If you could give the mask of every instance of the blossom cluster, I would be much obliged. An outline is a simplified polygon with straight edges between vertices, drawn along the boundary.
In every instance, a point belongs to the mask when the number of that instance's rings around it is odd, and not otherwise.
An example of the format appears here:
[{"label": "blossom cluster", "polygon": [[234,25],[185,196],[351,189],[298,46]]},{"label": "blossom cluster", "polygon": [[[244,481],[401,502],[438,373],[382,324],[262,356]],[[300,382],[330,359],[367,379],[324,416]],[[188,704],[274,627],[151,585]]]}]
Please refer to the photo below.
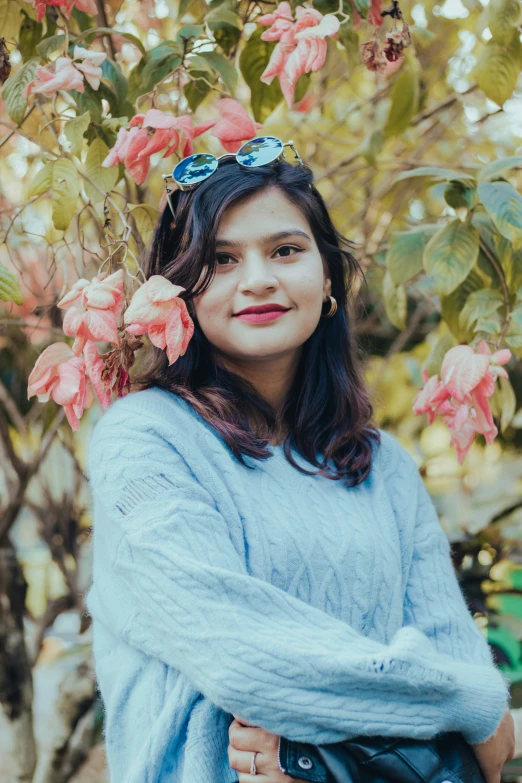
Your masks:
[{"label": "blossom cluster", "polygon": [[[136,290],[125,310],[124,271],[121,269],[103,278],[96,276],[91,280],[79,279],[57,305],[66,311],[63,324],[64,335],[75,338],[72,347],[63,342],[51,344],[40,355],[29,377],[28,384],[28,397],[36,396],[40,402],[54,401],[63,407],[72,430],[78,430],[84,409],[89,408],[96,396],[104,411],[109,406],[112,394],[118,397],[125,396],[130,390],[129,371],[135,359],[135,353],[143,344],[139,337],[147,334],[152,344],[166,350],[169,366],[185,353],[194,331],[194,324],[180,295],[185,289],[173,284],[160,274],[152,276]],[[112,349],[103,354],[99,353],[98,342],[111,343]]]},{"label": "blossom cluster", "polygon": [[267,65],[260,78],[263,83],[270,84],[276,75],[279,79],[281,89],[288,106],[292,106],[296,84],[299,77],[305,73],[318,71],[324,64],[327,52],[326,36],[334,35],[339,29],[341,21],[332,13],[323,15],[315,9],[298,5],[295,10],[296,19],[294,19],[290,3],[283,0],[272,13],[262,15],[256,19],[256,23],[270,27],[260,35],[263,41],[278,41]]},{"label": "blossom cluster", "polygon": [[451,434],[451,443],[455,446],[459,463],[462,463],[477,434],[483,434],[489,446],[498,434],[498,430],[494,423],[489,401],[495,390],[495,381],[499,377],[509,378],[503,366],[511,359],[511,351],[506,348],[493,353],[485,340],[480,340],[475,351],[470,345],[459,345],[449,350],[444,357],[441,369],[441,378],[437,375],[430,376],[424,369],[423,376],[425,383],[424,387],[416,396],[413,403],[413,413],[418,414],[427,413],[429,423],[433,422],[438,414],[448,427]]},{"label": "blossom cluster", "polygon": [[193,154],[193,140],[209,129],[214,137],[218,138],[224,148],[229,152],[236,152],[244,141],[253,138],[261,124],[253,121],[240,103],[230,97],[218,100],[216,107],[221,117],[193,126],[192,114],[174,116],[157,109],[151,109],[144,114],[135,115],[129,122],[129,129],[123,127],[119,129],[115,144],[101,165],[109,167],[122,163],[127,171],[137,184],[142,184],[147,177],[150,167],[150,158],[155,153],[165,149],[163,157],[168,157],[176,152],[181,143],[181,157]]},{"label": "blossom cluster", "polygon": [[61,90],[75,90],[84,93],[84,78],[94,90],[98,90],[102,75],[101,65],[107,57],[106,53],[89,50],[76,45],[72,59],[67,56],[61,56],[51,63],[45,66],[37,66],[35,74],[35,78],[27,84],[23,91],[23,95],[26,99],[33,93],[40,93],[47,97],[51,97]]}]

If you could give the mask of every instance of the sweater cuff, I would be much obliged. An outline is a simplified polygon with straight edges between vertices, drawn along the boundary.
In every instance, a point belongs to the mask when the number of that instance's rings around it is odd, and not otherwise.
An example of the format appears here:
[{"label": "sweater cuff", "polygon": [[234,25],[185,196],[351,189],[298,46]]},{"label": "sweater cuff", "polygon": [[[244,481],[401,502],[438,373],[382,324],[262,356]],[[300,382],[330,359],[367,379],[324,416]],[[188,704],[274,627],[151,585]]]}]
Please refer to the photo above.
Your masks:
[{"label": "sweater cuff", "polygon": [[458,685],[450,700],[448,715],[453,730],[457,727],[469,744],[476,744],[484,742],[495,734],[504,715],[510,704],[510,693],[508,680],[499,669],[494,666],[482,666],[453,660],[451,668],[456,678]]}]

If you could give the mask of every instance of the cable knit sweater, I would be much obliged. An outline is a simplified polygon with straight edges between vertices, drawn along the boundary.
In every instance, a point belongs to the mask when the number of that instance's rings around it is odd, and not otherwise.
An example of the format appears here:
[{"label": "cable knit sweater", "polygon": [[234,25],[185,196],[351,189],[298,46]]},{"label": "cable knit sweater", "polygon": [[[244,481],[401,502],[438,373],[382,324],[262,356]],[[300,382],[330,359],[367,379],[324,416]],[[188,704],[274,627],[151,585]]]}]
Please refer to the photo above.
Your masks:
[{"label": "cable knit sweater", "polygon": [[[155,387],[115,401],[96,424],[89,446],[88,475],[92,492],[94,568],[86,603],[93,620],[93,647],[97,678],[105,709],[104,730],[111,783],[232,783],[239,778],[227,762],[228,730],[234,714],[279,735],[302,742],[331,743],[364,733],[429,738],[442,731],[461,730],[470,743],[482,742],[494,733],[509,702],[508,681],[494,664],[486,641],[470,614],[451,564],[449,543],[412,458],[393,436],[381,431],[382,445],[375,446],[371,474],[359,487],[348,488],[340,481],[302,474],[286,461],[281,446],[271,446],[272,457],[241,465],[218,434],[180,397]],[[313,468],[294,450],[296,461],[308,470]]]}]

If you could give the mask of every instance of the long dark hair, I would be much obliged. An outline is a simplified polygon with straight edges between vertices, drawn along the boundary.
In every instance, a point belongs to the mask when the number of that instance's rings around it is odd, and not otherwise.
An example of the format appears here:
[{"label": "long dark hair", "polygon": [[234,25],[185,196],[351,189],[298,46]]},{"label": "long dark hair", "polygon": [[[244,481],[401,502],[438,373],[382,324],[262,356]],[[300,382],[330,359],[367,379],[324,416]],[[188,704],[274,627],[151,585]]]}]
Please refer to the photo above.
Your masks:
[{"label": "long dark hair", "polygon": [[[257,459],[269,457],[268,442],[282,422],[288,433],[283,444],[285,457],[294,467],[309,475],[318,473],[354,486],[365,480],[371,470],[372,442],[380,443],[379,432],[372,422],[373,409],[364,383],[355,339],[348,324],[347,305],[353,282],[362,269],[351,252],[355,245],[335,229],[321,195],[313,184],[313,172],[308,166],[298,166],[283,162],[246,171],[232,158],[223,160],[216,172],[193,191],[174,191],[171,197],[174,213],[166,206],[159,220],[144,269],[147,278],[158,274],[186,289],[181,295],[195,324],[195,330],[185,354],[168,367],[165,351],[151,346],[151,355],[134,381],[133,390],[159,386],[179,395],[216,430],[242,464],[248,467],[243,454]],[[225,368],[198,324],[192,299],[207,289],[212,281],[215,268],[215,241],[219,224],[226,209],[268,188],[276,188],[300,209],[310,226],[322,258],[326,261],[338,310],[332,318],[322,318],[313,333],[304,344],[299,365],[287,399],[278,414],[248,381]],[[292,447],[320,471],[309,471],[296,464],[292,457]],[[330,473],[326,465],[331,458],[336,469]],[[254,420],[261,425],[262,437],[253,425]]]}]

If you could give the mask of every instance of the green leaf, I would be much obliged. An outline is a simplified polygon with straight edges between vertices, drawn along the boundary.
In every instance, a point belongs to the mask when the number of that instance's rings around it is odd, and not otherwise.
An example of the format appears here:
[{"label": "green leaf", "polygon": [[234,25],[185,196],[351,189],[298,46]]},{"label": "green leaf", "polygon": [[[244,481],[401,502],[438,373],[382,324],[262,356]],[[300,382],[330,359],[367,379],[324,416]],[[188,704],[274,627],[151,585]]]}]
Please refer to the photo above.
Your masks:
[{"label": "green leaf", "polygon": [[239,60],[240,69],[244,79],[251,91],[251,106],[256,121],[263,123],[283,99],[282,93],[277,79],[273,80],[270,85],[265,84],[260,81],[260,77],[267,65],[276,43],[263,41],[260,36],[265,31],[263,27],[258,26],[249,39],[241,52]]},{"label": "green leaf", "polygon": [[222,24],[212,25],[212,34],[215,40],[227,56],[230,52],[238,43],[242,34],[241,30],[229,25]]},{"label": "green leaf", "polygon": [[76,41],[80,41],[82,39],[89,39],[92,35],[93,39],[97,35],[114,35],[121,36],[139,49],[142,54],[146,53],[144,45],[136,36],[131,33],[124,32],[111,28],[92,28],[81,33],[76,39]]},{"label": "green leaf", "polygon": [[479,251],[479,235],[477,230],[469,223],[456,219],[449,222],[433,235],[426,245],[423,256],[423,261],[427,274],[433,277],[435,290],[441,295],[448,295],[458,287],[466,278],[476,263]]},{"label": "green leaf", "polygon": [[100,188],[102,193],[88,182],[85,183],[85,191],[89,199],[95,203],[103,200],[106,194],[112,190],[118,180],[118,168],[114,166],[106,168],[101,165],[110,150],[102,139],[96,138],[89,146],[85,162],[85,174],[96,185]]},{"label": "green leaf", "polygon": [[128,92],[128,83],[126,78],[117,63],[108,58],[101,65],[103,81],[108,85],[115,98],[109,98],[109,102],[111,107],[111,113],[115,116],[123,115]]},{"label": "green leaf", "polygon": [[511,241],[515,252],[522,248],[522,197],[510,183],[501,181],[481,182],[478,186],[478,195],[496,227],[501,234]]},{"label": "green leaf", "polygon": [[495,384],[495,389],[494,393],[490,399],[491,408],[493,414],[496,418],[500,418],[500,428],[503,435],[506,430],[512,423],[516,409],[516,396],[510,380],[499,376],[499,385]]},{"label": "green leaf", "polygon": [[219,27],[228,26],[234,27],[241,30],[243,25],[240,16],[235,12],[224,4],[222,4],[209,11],[205,17],[205,20],[211,30],[218,29]]},{"label": "green leaf", "polygon": [[468,210],[475,206],[477,199],[476,189],[468,187],[459,181],[452,181],[446,185],[444,192],[444,198],[447,204],[454,209],[464,208]]},{"label": "green leaf", "polygon": [[69,91],[75,101],[77,109],[77,116],[89,112],[92,123],[101,123],[102,119],[102,94],[100,90],[95,91],[87,82],[84,86],[84,94],[74,90]]},{"label": "green leaf", "polygon": [[219,75],[229,92],[233,94],[237,85],[238,73],[236,69],[229,60],[222,55],[215,51],[210,52],[201,52],[201,57],[205,59]]},{"label": "green leaf", "polygon": [[[341,25],[338,32],[339,39],[345,50],[347,63],[349,71],[350,72],[360,65],[360,42],[358,32],[353,29],[352,19],[351,19]],[[318,11],[317,0],[314,2],[314,6]]]},{"label": "green leaf", "polygon": [[53,223],[56,229],[64,231],[67,229],[75,213],[76,209],[79,192],[79,182],[77,169],[72,161],[64,158],[60,158],[54,162],[53,166],[52,189],[53,187],[52,216]]},{"label": "green leaf", "polygon": [[416,69],[403,66],[392,87],[391,94],[391,103],[384,129],[384,133],[388,137],[400,134],[408,128],[411,120],[418,110],[420,97],[420,90],[419,75]]},{"label": "green leaf", "polygon": [[135,221],[136,226],[145,246],[148,246],[152,239],[161,213],[155,208],[147,204],[141,204],[135,205],[129,204],[129,209]]},{"label": "green leaf", "polygon": [[400,330],[404,329],[406,324],[407,310],[407,297],[405,287],[401,285],[395,286],[388,270],[384,276],[383,285],[383,294],[386,313],[391,324]]},{"label": "green leaf", "polygon": [[151,91],[158,83],[164,79],[178,67],[182,61],[180,54],[181,50],[180,44],[169,40],[163,42],[146,53],[130,73],[128,83],[128,96],[130,101],[134,102],[136,98]]},{"label": "green leaf", "polygon": [[518,304],[510,314],[509,326],[505,338],[505,342],[513,351],[518,358],[522,358],[522,305]]},{"label": "green leaf", "polygon": [[[189,24],[181,27],[178,31],[176,35],[176,42],[182,46],[187,42],[193,39],[197,39],[204,29],[204,25],[197,25]],[[181,54],[181,51],[176,53]]]},{"label": "green leaf", "polygon": [[385,140],[384,132],[380,129],[377,129],[368,133],[362,145],[361,152],[368,163],[373,166],[376,163],[378,156],[382,150]]},{"label": "green leaf", "polygon": [[190,72],[194,71],[198,71],[203,72],[206,74],[212,74],[214,77],[214,70],[211,64],[203,56],[191,54],[186,57],[185,61],[186,65]]},{"label": "green leaf", "polygon": [[509,156],[511,157],[502,158],[491,162],[485,166],[479,173],[479,180],[484,181],[490,180],[502,174],[509,169],[516,168],[522,166],[522,156]]},{"label": "green leaf", "polygon": [[394,177],[393,184],[413,177],[425,177],[433,182],[454,181],[458,181],[464,184],[474,184],[476,181],[474,177],[461,172],[435,167],[420,167],[418,168],[402,172]]},{"label": "green leaf", "polygon": [[39,195],[41,195],[52,188],[52,184],[53,180],[52,175],[54,163],[49,161],[43,168],[38,171],[32,181],[28,191],[29,198]]},{"label": "green leaf", "polygon": [[438,229],[437,225],[422,225],[410,230],[396,233],[391,237],[386,257],[386,264],[395,285],[406,283],[423,269],[423,256],[424,250],[429,240]]},{"label": "green leaf", "polygon": [[361,17],[366,18],[368,14],[369,10],[369,0],[354,0],[354,5],[358,12]]},{"label": "green leaf", "polygon": [[0,35],[9,41],[14,40],[18,41],[22,19],[20,5],[12,0],[0,0]]},{"label": "green leaf", "polygon": [[473,331],[463,329],[459,324],[459,315],[471,293],[484,287],[484,282],[482,278],[476,270],[472,270],[466,279],[448,296],[444,297],[440,296],[441,313],[442,317],[452,333],[459,343],[467,343],[471,342],[474,336]]},{"label": "green leaf", "polygon": [[66,42],[66,37],[62,34],[56,34],[42,40],[40,42],[36,47],[37,53],[45,59],[48,59],[50,55],[58,49],[64,47]]},{"label": "green leaf", "polygon": [[[188,82],[184,87],[184,92],[192,112],[195,112],[197,108],[211,89],[210,85],[201,78],[197,78]],[[191,76],[195,77],[206,76],[206,72],[195,71],[191,71]]]},{"label": "green leaf", "polygon": [[24,12],[22,16],[22,22],[19,36],[18,47],[22,55],[22,60],[26,61],[33,57],[37,56],[38,52],[36,47],[42,36],[42,24],[28,17]]},{"label": "green leaf", "polygon": [[39,60],[35,58],[23,64],[20,69],[10,76],[3,85],[2,97],[6,107],[8,115],[16,125],[20,125],[23,121],[28,100],[23,97],[22,92],[29,82],[33,79]]},{"label": "green leaf", "polygon": [[515,88],[520,69],[521,53],[520,39],[516,35],[508,46],[503,46],[492,39],[488,42],[472,72],[472,76],[489,99],[501,106],[510,98]]},{"label": "green leaf", "polygon": [[18,305],[23,305],[23,300],[16,276],[10,271],[2,265],[0,265],[0,300],[7,302],[11,301]]},{"label": "green leaf", "polygon": [[490,30],[494,41],[502,45],[509,45],[515,33],[521,10],[520,0],[490,0],[487,10],[488,22],[488,26]]},{"label": "green leaf", "polygon": [[65,123],[64,130],[65,135],[71,145],[71,153],[80,158],[83,147],[84,135],[90,123],[90,114],[88,111],[83,114]]},{"label": "green leaf", "polygon": [[464,307],[459,315],[459,326],[466,330],[471,330],[476,322],[480,319],[490,316],[498,311],[499,308],[504,305],[504,300],[501,292],[495,289],[485,288],[473,292],[468,298]]}]

